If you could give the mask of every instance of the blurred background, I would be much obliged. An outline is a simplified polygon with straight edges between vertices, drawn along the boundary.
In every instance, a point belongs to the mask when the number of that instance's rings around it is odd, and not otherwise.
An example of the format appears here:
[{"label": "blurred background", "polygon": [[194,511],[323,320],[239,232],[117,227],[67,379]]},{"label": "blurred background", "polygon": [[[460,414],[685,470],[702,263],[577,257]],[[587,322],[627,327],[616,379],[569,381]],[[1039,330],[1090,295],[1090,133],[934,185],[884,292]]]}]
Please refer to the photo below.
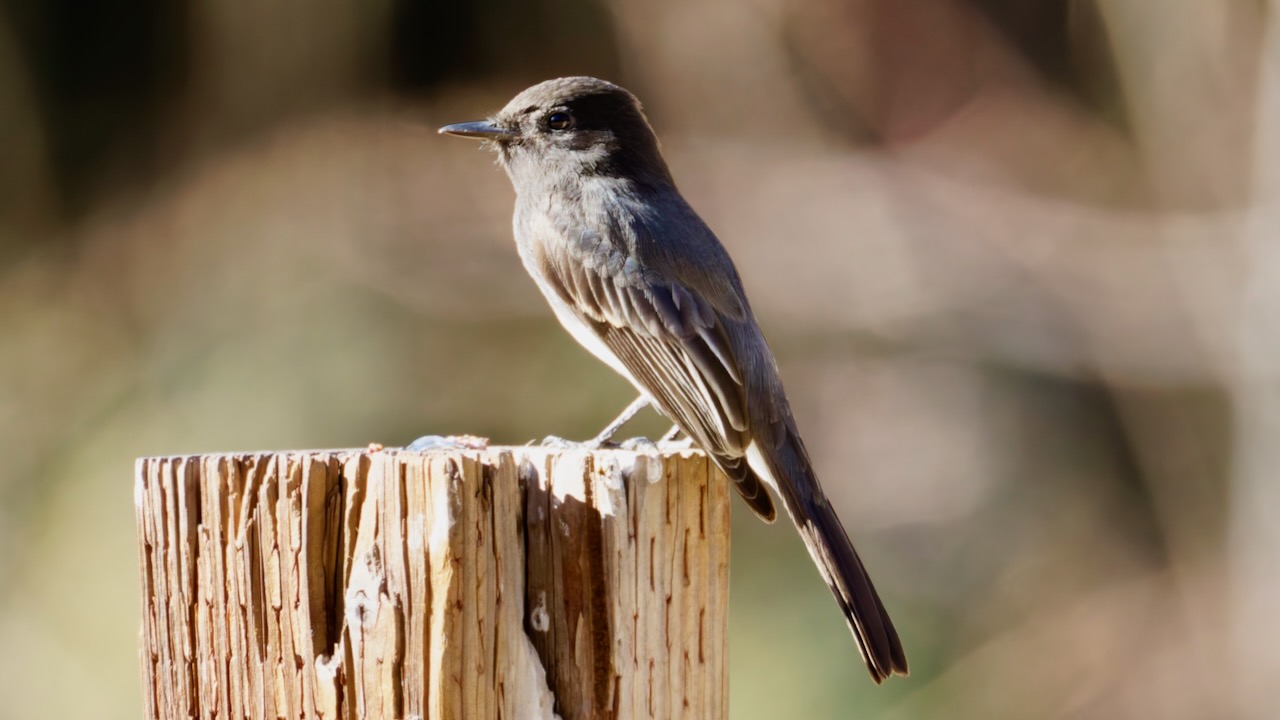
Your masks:
[{"label": "blurred background", "polygon": [[[1280,20],[1265,0],[752,0],[565,0],[226,2],[7,0],[0,2],[0,652],[0,717],[135,718],[141,713],[137,652],[139,605],[131,478],[136,455],[405,443],[423,433],[473,433],[516,445],[549,434],[588,438],[633,397],[630,388],[562,332],[518,263],[508,227],[513,197],[506,178],[477,144],[436,136],[439,124],[481,118],[529,84],[561,74],[594,74],[620,82],[642,97],[683,191],[733,253],[775,352],[814,461],[899,626],[914,674],[875,689],[826,590],[789,527],[761,525],[735,500],[730,701],[734,718],[1280,718],[1280,264]],[[657,435],[665,426],[650,414],[628,430]]]}]

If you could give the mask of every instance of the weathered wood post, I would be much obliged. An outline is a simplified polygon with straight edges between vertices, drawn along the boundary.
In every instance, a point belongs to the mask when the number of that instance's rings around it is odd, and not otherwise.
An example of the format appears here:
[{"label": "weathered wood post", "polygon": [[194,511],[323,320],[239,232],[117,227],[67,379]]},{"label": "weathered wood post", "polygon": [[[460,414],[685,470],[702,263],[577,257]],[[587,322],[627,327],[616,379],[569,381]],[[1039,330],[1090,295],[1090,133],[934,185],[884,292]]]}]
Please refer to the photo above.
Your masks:
[{"label": "weathered wood post", "polygon": [[726,485],[701,454],[499,448],[431,451],[317,451],[149,458],[138,460],[135,492],[143,607],[141,659],[147,718],[551,718],[727,718],[727,615],[729,507]]}]

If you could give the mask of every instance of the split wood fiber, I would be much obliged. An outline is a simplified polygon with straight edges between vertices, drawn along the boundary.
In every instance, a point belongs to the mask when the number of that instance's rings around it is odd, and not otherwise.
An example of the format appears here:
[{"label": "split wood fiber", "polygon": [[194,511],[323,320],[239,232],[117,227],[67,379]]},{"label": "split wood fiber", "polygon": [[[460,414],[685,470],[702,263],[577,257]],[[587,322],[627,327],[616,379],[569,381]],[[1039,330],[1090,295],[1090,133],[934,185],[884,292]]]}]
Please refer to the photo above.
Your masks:
[{"label": "split wood fiber", "polygon": [[727,718],[727,635],[729,512],[727,484],[699,452],[653,453],[513,448],[406,451],[308,451],[145,458],[138,461],[135,489],[143,611],[141,660],[147,718],[468,718]]}]

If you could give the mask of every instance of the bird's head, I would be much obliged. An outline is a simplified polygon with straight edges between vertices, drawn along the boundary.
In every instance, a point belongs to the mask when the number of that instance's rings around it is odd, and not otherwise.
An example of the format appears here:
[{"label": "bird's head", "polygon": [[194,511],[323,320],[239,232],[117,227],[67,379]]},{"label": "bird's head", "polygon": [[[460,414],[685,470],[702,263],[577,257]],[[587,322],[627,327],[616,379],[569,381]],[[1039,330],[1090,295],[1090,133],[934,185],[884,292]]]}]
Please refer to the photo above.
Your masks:
[{"label": "bird's head", "polygon": [[656,137],[634,95],[613,83],[589,77],[570,77],[546,81],[527,89],[516,96],[500,112],[486,120],[448,125],[439,129],[440,133],[486,140],[497,150],[501,161],[518,189],[529,183],[537,185],[567,177],[594,176],[617,177],[643,183],[671,183],[670,174],[661,155]]}]

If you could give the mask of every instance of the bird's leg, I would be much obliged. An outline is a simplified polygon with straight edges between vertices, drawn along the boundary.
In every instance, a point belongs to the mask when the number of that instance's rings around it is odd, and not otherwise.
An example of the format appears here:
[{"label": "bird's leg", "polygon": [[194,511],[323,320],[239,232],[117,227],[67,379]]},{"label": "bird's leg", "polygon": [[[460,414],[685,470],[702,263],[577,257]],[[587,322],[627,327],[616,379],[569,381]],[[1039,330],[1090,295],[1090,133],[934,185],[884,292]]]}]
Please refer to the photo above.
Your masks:
[{"label": "bird's leg", "polygon": [[642,393],[623,410],[621,414],[608,425],[593,439],[589,443],[597,448],[610,441],[620,428],[628,422],[639,412],[649,405],[651,401],[648,395]]},{"label": "bird's leg", "polygon": [[650,404],[650,399],[646,394],[641,394],[623,410],[621,414],[616,418],[595,437],[584,443],[574,443],[555,436],[549,436],[543,439],[542,446],[569,447],[577,446],[594,449],[599,448],[610,442],[619,429],[628,422],[641,410]]},{"label": "bird's leg", "polygon": [[692,437],[686,434],[684,438],[677,441],[676,438],[683,432],[678,425],[674,425],[658,442],[659,448],[665,451],[682,450],[693,447],[693,441]]},{"label": "bird's leg", "polygon": [[655,442],[644,437],[637,437],[626,440],[621,443],[622,449],[651,452],[682,450],[692,447],[692,438],[686,435],[683,440],[675,441],[682,431],[678,425],[673,425],[671,429]]}]

